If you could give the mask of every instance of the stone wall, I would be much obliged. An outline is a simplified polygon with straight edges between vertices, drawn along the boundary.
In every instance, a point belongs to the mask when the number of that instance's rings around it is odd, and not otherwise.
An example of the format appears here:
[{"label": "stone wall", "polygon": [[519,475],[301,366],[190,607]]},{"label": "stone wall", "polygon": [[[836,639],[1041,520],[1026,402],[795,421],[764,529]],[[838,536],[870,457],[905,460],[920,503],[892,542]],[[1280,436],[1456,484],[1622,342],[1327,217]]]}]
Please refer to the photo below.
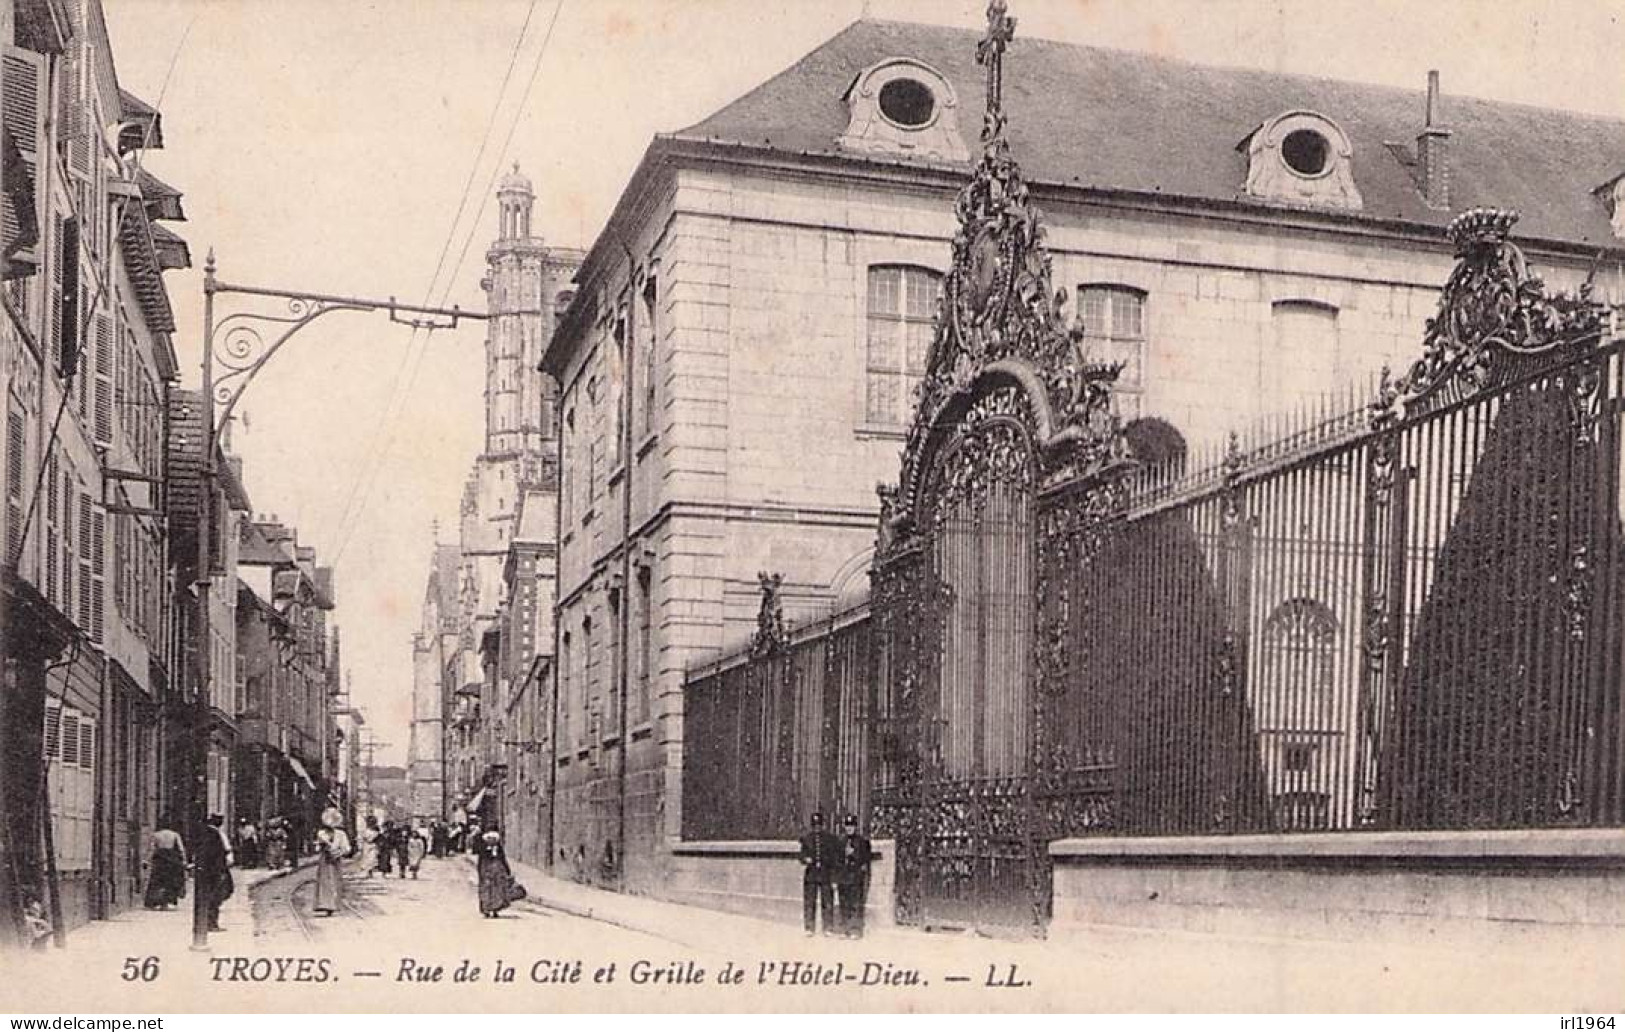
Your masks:
[{"label": "stone wall", "polygon": [[[803,921],[802,886],[803,870],[799,862],[799,847],[796,841],[741,841],[682,844],[673,848],[670,879],[662,895],[676,901],[797,925]],[[876,840],[866,908],[866,930],[894,926],[892,901],[895,872],[895,848],[890,840]]]},{"label": "stone wall", "polygon": [[1595,931],[1625,934],[1625,831],[1538,831],[1302,834],[1191,838],[1113,838],[1061,840],[1050,845],[1054,866],[1053,936],[1087,932],[1091,926],[1123,926],[1232,934],[1337,939],[1366,935],[1397,937],[1536,933],[1557,926],[1594,926]]}]

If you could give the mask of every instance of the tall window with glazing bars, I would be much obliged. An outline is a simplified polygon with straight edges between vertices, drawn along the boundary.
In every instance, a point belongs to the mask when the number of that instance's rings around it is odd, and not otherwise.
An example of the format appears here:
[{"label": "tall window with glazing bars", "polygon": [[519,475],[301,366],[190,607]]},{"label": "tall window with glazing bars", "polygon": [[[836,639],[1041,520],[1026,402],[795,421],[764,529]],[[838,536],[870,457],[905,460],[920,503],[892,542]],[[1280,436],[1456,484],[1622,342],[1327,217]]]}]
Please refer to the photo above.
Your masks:
[{"label": "tall window with glazing bars", "polygon": [[924,373],[933,330],[934,315],[941,289],[941,276],[928,268],[900,265],[880,265],[869,268],[867,286],[866,383],[865,422],[875,426],[902,427],[909,422],[914,408],[916,388]]}]

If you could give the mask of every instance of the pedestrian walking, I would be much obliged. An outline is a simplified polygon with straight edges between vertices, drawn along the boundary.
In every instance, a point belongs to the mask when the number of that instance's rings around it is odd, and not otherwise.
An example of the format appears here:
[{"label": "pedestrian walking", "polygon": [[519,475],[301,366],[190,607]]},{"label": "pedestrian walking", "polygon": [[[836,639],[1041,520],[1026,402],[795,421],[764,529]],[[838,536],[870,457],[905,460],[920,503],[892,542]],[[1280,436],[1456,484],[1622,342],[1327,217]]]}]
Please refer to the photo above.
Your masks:
[{"label": "pedestrian walking", "polygon": [[318,862],[315,896],[313,910],[317,916],[330,916],[338,909],[342,893],[341,863],[350,850],[350,841],[342,828],[343,814],[336,808],[328,808],[322,815],[322,829],[318,832],[316,841]]},{"label": "pedestrian walking", "polygon": [[143,902],[146,909],[166,909],[176,904],[185,895],[187,856],[183,840],[165,821],[152,833],[148,877]]},{"label": "pedestrian walking", "polygon": [[406,863],[412,878],[417,880],[422,861],[429,852],[429,830],[420,819],[415,819],[407,834]]},{"label": "pedestrian walking", "polygon": [[865,910],[873,852],[870,839],[861,833],[856,815],[848,814],[843,820],[843,832],[840,838],[840,853],[836,869],[835,882],[839,934],[848,938],[861,938],[864,932]]},{"label": "pedestrian walking", "polygon": [[279,869],[285,865],[287,854],[287,829],[285,820],[280,816],[273,816],[267,823],[264,847],[264,859],[266,867],[274,871]]},{"label": "pedestrian walking", "polygon": [[261,861],[261,846],[257,828],[253,822],[245,817],[238,820],[236,832],[236,854],[239,866],[245,868],[258,867]]},{"label": "pedestrian walking", "polygon": [[497,917],[499,912],[526,895],[525,889],[515,881],[506,857],[499,828],[494,824],[484,831],[474,845],[477,862],[479,904],[482,915],[489,918]]},{"label": "pedestrian walking", "polygon": [[218,814],[211,814],[197,834],[193,854],[195,862],[194,890],[200,894],[206,907],[209,931],[223,931],[219,924],[220,907],[234,893],[234,884],[230,869],[233,856],[223,828],[223,818]]},{"label": "pedestrian walking", "polygon": [[370,879],[377,873],[379,865],[379,842],[381,833],[376,816],[369,815],[365,818],[364,827],[360,834],[361,843],[360,866],[366,873],[366,877]]},{"label": "pedestrian walking", "polygon": [[398,879],[405,879],[409,872],[409,863],[410,846],[414,836],[412,830],[404,821],[395,825],[391,842],[394,864]]},{"label": "pedestrian walking", "polygon": [[839,856],[839,844],[835,836],[825,828],[823,813],[815,812],[811,815],[809,831],[800,838],[799,859],[804,868],[803,889],[804,930],[808,937],[817,934],[821,915],[823,933],[827,935],[834,934],[836,919],[834,914],[832,881]]},{"label": "pedestrian walking", "polygon": [[376,843],[377,849],[377,871],[386,877],[391,873],[394,848],[395,825],[393,821],[386,818],[382,823]]}]

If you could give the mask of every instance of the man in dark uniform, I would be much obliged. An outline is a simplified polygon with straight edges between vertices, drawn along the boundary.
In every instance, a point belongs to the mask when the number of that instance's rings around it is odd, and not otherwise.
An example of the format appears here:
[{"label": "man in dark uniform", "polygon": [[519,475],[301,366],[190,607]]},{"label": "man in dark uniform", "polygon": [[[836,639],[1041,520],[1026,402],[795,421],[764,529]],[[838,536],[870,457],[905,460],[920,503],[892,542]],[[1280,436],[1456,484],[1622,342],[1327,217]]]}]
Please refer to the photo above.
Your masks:
[{"label": "man in dark uniform", "polygon": [[825,935],[834,934],[836,922],[833,905],[832,881],[839,862],[839,840],[825,828],[823,815],[817,811],[811,815],[809,832],[800,839],[799,859],[804,868],[803,893],[805,933],[810,936],[817,934],[820,911],[822,915],[823,929]]},{"label": "man in dark uniform", "polygon": [[219,916],[221,905],[233,894],[234,884],[230,870],[232,855],[222,827],[223,819],[219,814],[210,814],[197,834],[192,855],[195,864],[194,890],[200,894],[207,908],[208,931],[221,931]]},{"label": "man in dark uniform", "polygon": [[849,813],[843,820],[843,833],[839,839],[839,853],[835,878],[840,935],[851,938],[862,938],[864,927],[865,909],[873,851],[870,839],[859,831],[858,818]]}]

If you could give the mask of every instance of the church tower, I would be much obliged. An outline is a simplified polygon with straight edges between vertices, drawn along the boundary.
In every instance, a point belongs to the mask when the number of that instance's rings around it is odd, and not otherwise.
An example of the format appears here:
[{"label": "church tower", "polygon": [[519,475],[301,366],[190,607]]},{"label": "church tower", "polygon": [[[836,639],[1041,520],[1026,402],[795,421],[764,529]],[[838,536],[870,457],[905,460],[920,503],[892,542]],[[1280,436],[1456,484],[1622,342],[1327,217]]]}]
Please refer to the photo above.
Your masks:
[{"label": "church tower", "polygon": [[491,316],[487,323],[485,408],[486,412],[485,458],[520,458],[522,480],[546,479],[555,471],[537,467],[537,460],[554,452],[557,434],[556,387],[537,368],[553,328],[555,298],[568,282],[568,275],[550,255],[544,241],[531,230],[535,196],[532,183],[516,166],[500,182],[498,237],[487,252],[488,271],[482,282]]}]

